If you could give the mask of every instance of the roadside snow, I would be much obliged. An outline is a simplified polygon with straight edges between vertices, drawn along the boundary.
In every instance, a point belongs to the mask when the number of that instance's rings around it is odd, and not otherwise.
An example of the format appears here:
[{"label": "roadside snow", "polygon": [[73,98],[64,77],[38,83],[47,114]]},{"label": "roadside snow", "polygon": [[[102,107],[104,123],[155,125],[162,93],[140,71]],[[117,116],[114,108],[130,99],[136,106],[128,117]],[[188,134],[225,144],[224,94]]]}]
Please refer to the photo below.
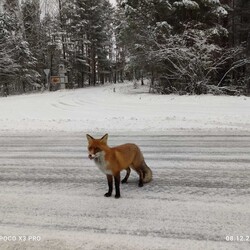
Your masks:
[{"label": "roadside snow", "polygon": [[[141,87],[134,89],[132,83],[125,83],[101,87],[72,90],[63,90],[55,92],[15,96],[11,96],[7,98],[0,98],[0,121],[1,131],[61,131],[76,132],[83,131],[104,132],[108,131],[119,132],[125,131],[164,132],[168,130],[199,129],[216,130],[250,131],[250,98],[247,97],[215,96],[208,95],[204,96],[185,96],[148,94],[148,87]],[[115,92],[112,90],[115,86]]]}]

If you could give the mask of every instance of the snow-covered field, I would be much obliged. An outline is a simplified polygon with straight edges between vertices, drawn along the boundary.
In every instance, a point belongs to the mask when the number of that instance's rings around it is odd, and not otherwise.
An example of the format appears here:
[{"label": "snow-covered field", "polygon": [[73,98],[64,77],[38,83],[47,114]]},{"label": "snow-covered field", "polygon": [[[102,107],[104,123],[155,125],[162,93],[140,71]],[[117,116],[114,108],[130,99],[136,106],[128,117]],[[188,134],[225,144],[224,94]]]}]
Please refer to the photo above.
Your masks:
[{"label": "snow-covered field", "polygon": [[[246,249],[250,248],[250,113],[250,97],[180,96],[163,96],[148,94],[146,87],[134,90],[131,84],[115,85],[117,91],[113,92],[114,86],[48,93],[0,98],[0,249],[89,249],[160,250]],[[148,164],[153,171],[154,180],[140,189],[137,185],[137,175],[133,172],[128,183],[121,186],[121,199],[107,198],[103,196],[107,189],[106,178],[87,157],[85,133],[100,136],[106,132],[110,134],[110,146],[128,142],[137,143],[141,148]],[[2,236],[13,236],[6,239]]]},{"label": "snow-covered field", "polygon": [[[84,89],[49,93],[15,96],[11,96],[7,98],[0,98],[0,119],[1,131],[35,131],[39,130],[58,131],[75,131],[112,132],[141,131],[151,133],[159,132],[163,133],[170,129],[179,130],[188,129],[197,131],[197,129],[220,130],[229,129],[233,131],[250,131],[250,98],[246,97],[216,96],[182,96],[168,95],[168,96],[148,94],[148,87],[140,88],[134,90],[132,84],[118,84],[97,88],[88,88]],[[117,92],[112,92],[114,87]]]}]

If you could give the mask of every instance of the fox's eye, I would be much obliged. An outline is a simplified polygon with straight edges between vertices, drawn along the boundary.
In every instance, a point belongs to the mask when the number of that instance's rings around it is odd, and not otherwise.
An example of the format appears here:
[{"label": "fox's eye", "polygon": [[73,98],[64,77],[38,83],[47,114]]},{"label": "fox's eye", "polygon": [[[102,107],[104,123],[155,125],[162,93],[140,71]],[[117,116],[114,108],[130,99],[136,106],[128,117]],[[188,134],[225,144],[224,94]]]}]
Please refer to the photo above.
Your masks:
[{"label": "fox's eye", "polygon": [[96,147],[94,149],[94,153],[100,152],[102,150],[100,148]]},{"label": "fox's eye", "polygon": [[88,150],[91,151],[93,150],[93,147],[88,147]]}]

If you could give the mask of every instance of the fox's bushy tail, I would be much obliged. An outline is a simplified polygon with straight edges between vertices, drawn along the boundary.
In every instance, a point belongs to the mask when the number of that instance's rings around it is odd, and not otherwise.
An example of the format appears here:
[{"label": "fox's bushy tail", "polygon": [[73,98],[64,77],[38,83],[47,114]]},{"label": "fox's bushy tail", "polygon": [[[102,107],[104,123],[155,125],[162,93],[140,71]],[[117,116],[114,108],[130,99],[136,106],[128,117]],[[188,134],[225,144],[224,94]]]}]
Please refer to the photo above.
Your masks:
[{"label": "fox's bushy tail", "polygon": [[143,181],[143,183],[147,183],[151,181],[152,179],[152,172],[150,168],[149,168],[145,162],[144,162],[142,166],[143,176],[144,176]]}]

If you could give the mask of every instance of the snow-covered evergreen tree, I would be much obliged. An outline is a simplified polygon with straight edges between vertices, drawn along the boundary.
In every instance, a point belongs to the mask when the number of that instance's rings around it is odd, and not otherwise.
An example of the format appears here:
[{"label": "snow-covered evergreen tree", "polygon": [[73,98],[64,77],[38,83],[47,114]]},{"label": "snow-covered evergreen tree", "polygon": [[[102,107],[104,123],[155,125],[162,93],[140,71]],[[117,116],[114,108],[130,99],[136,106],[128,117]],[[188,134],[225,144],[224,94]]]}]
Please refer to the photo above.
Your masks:
[{"label": "snow-covered evergreen tree", "polygon": [[40,10],[40,1],[38,0],[25,0],[22,4],[21,9],[22,7],[22,16],[24,27],[24,35],[26,40],[29,44],[29,47],[35,57],[38,58],[41,50],[40,39],[41,41],[41,35]]},{"label": "snow-covered evergreen tree", "polygon": [[168,1],[153,0],[145,1],[147,0],[131,1],[118,1],[118,8],[117,12],[124,16],[124,20],[122,19],[119,21],[116,30],[118,35],[117,38],[119,44],[123,44],[129,52],[129,60],[128,69],[130,69],[130,74],[136,75],[137,79],[140,72],[145,71],[154,75],[158,66],[152,60],[149,52],[157,51],[157,44],[161,42],[164,37],[169,35],[172,29],[172,28],[168,21],[169,16],[174,12]]},{"label": "snow-covered evergreen tree", "polygon": [[26,89],[31,87],[38,82],[39,74],[35,69],[35,65],[36,59],[32,55],[27,42],[24,37],[24,29],[21,12],[18,0],[6,0],[3,6],[4,10],[4,14],[1,16],[3,29],[3,41],[6,40],[7,42],[5,46],[7,50],[5,51],[9,51],[8,56],[14,63],[15,67],[14,66],[15,78],[7,83],[12,86],[12,91],[26,91]]},{"label": "snow-covered evergreen tree", "polygon": [[126,45],[130,54],[130,61],[134,68],[142,68],[152,75],[152,84],[155,78],[157,78],[161,91],[166,93],[179,90],[185,92],[198,93],[207,91],[206,84],[218,81],[219,77],[217,73],[225,63],[232,59],[233,53],[226,49],[228,36],[228,30],[223,25],[228,13],[225,6],[221,4],[219,0],[167,0],[163,1],[159,0],[125,0],[118,2],[119,11],[123,9],[126,20],[123,24],[123,28],[119,30],[120,37]]},{"label": "snow-covered evergreen tree", "polygon": [[[97,81],[98,76],[103,83],[103,73],[109,69],[109,65],[108,54],[112,39],[111,23],[112,17],[112,8],[108,0],[78,0],[72,1],[66,0],[62,7],[61,14],[62,28],[66,33],[67,39],[66,44],[69,55],[70,64],[76,68],[78,72],[74,72],[81,80],[79,85],[82,86],[85,79],[85,75],[87,72],[87,76],[91,85],[95,85]],[[74,56],[70,56],[70,49],[73,53]]]},{"label": "snow-covered evergreen tree", "polygon": [[9,24],[10,20],[8,16],[5,14],[0,14],[0,86],[2,89],[2,91],[6,92],[5,94],[9,92],[9,83],[13,82],[19,70],[20,66],[14,58],[14,51],[12,47],[11,40],[12,42],[12,35],[10,31],[9,30]]}]

